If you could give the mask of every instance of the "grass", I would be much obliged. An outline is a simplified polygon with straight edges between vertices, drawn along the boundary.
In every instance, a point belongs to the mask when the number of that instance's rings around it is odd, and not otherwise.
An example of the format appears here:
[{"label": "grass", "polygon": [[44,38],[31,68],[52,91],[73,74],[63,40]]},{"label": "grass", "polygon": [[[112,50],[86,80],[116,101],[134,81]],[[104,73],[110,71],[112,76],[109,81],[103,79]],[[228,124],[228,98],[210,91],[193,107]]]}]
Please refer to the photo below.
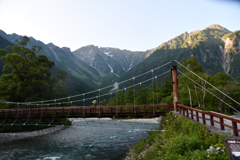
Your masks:
[{"label": "grass", "polygon": [[[144,140],[141,140],[139,144],[133,146],[129,152],[128,157],[132,157],[129,159],[138,160],[170,160],[174,159],[181,160],[203,160],[207,159],[212,160],[229,160],[227,153],[224,143],[224,138],[228,138],[223,135],[218,134],[207,130],[206,126],[199,124],[187,119],[182,116],[179,117],[172,113],[169,113],[164,119],[161,123],[160,129],[164,132],[158,133],[160,132],[151,132],[148,138]],[[214,146],[215,148],[220,147],[224,152],[220,154],[213,152],[207,152],[210,146]]]}]

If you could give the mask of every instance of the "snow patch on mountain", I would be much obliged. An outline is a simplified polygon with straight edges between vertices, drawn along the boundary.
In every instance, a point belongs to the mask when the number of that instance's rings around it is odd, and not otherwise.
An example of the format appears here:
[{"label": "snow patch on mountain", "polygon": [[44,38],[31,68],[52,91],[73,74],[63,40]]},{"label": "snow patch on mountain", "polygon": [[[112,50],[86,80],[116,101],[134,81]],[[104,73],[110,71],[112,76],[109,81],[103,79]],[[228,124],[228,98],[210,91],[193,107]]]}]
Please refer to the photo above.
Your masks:
[{"label": "snow patch on mountain", "polygon": [[109,54],[112,52],[104,52],[104,54],[106,54],[108,56],[112,57],[114,56]]},{"label": "snow patch on mountain", "polygon": [[113,72],[113,71],[112,67],[108,64],[109,67],[111,71],[112,74]]},{"label": "snow patch on mountain", "polygon": [[98,82],[93,80],[94,83],[98,85],[101,85],[102,83],[103,82]]}]

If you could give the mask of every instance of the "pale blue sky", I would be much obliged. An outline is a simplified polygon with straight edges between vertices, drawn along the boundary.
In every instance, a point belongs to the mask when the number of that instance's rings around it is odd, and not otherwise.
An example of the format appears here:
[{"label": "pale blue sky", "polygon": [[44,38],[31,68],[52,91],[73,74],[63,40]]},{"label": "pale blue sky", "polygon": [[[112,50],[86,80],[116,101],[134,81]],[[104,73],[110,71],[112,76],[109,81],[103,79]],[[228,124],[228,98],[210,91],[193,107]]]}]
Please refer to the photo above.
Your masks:
[{"label": "pale blue sky", "polygon": [[154,48],[186,31],[189,32],[196,30],[201,30],[212,24],[218,24],[232,31],[240,30],[240,3],[231,1],[215,0],[134,0],[0,0],[0,28],[8,34],[15,33],[30,36],[47,44],[51,42],[60,47],[69,47],[73,51],[83,46],[92,44],[101,47],[113,47],[135,51],[143,51]]}]

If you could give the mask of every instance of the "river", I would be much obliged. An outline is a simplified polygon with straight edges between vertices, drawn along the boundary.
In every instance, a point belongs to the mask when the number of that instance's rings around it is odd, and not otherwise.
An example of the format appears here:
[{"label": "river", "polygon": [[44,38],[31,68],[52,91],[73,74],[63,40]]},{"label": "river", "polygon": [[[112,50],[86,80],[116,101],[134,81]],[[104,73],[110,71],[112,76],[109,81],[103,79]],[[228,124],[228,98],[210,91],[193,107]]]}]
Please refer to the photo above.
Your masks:
[{"label": "river", "polygon": [[145,139],[148,135],[148,130],[156,130],[160,125],[156,123],[148,123],[126,122],[115,120],[104,121],[100,120],[81,120],[75,120],[72,125],[62,130],[49,134],[41,136],[35,137],[14,141],[7,143],[0,144],[0,159],[3,160],[122,160],[125,156],[129,149],[132,145],[138,143],[140,139]]}]

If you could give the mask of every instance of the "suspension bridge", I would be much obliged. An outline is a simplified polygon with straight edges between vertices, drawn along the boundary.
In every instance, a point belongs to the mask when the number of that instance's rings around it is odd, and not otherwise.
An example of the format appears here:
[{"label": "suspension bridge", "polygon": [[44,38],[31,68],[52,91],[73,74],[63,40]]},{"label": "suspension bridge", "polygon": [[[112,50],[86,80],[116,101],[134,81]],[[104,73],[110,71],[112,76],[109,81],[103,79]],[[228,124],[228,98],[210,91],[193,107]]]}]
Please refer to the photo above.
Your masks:
[{"label": "suspension bridge", "polygon": [[[112,85],[85,93],[80,94],[57,99],[32,102],[18,102],[0,101],[0,103],[5,104],[6,108],[0,110],[0,126],[10,125],[42,125],[41,121],[44,119],[52,119],[48,125],[52,125],[55,118],[84,118],[95,117],[99,118],[106,117],[114,117],[118,118],[127,117],[133,117],[137,118],[148,117],[158,117],[164,115],[170,111],[174,111],[199,122],[213,126],[218,126],[222,130],[227,128],[232,130],[233,135],[238,136],[240,131],[239,127],[240,119],[218,113],[211,111],[204,111],[180,104],[178,93],[178,73],[185,76],[199,87],[215,97],[234,110],[239,113],[239,111],[229,104],[224,101],[213,93],[178,69],[176,65],[179,65],[215,89],[223,94],[239,106],[240,103],[230,97],[190,70],[179,62],[175,60],[162,65],[124,81],[116,83]],[[155,81],[157,84],[165,75],[171,76],[172,80],[173,98],[173,106],[169,101],[169,104],[159,104],[158,96],[154,94],[154,86],[153,88],[151,104],[135,104],[135,96],[136,88],[140,86],[147,86]],[[106,99],[111,99],[113,104],[107,106],[98,104],[97,106],[92,106],[92,101],[96,100],[100,102]],[[132,90],[131,95],[133,98],[134,104],[121,104],[123,100],[127,103],[128,96],[127,91]],[[29,124],[28,122],[31,118],[38,119],[36,123]],[[117,98],[113,99],[113,98],[118,96],[119,93],[124,93],[121,101]],[[27,121],[22,121],[19,123],[19,119],[24,119]],[[144,81],[142,77],[148,78]],[[10,124],[8,120],[12,120]]]}]

